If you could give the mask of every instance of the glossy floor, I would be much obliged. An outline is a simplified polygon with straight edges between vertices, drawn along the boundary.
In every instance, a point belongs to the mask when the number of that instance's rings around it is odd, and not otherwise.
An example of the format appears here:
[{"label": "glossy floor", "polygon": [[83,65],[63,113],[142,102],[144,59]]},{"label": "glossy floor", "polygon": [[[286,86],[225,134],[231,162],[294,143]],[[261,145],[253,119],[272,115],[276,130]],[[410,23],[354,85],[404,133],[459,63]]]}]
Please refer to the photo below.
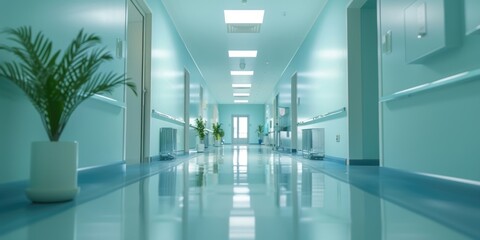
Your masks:
[{"label": "glossy floor", "polygon": [[[19,228],[0,236],[0,239],[92,240],[123,239],[127,240],[180,239],[218,240],[223,239],[327,239],[331,240],[342,239],[473,239],[478,232],[463,231],[437,219],[433,220],[428,217],[385,200],[366,188],[348,182],[349,169],[336,163],[313,161],[271,152],[269,148],[254,146],[225,146],[197,156],[125,187],[31,224]],[[372,171],[372,167],[357,167],[358,171]],[[473,211],[478,214],[478,207]],[[478,220],[479,216],[472,216]]]}]

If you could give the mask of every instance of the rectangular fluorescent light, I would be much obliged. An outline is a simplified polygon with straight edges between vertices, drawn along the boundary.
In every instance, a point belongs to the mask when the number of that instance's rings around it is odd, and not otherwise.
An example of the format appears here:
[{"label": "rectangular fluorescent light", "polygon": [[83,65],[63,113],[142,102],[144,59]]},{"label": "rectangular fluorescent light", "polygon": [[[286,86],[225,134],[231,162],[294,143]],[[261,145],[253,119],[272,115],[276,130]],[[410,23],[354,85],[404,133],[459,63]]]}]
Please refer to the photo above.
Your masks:
[{"label": "rectangular fluorescent light", "polygon": [[232,87],[235,88],[251,88],[251,84],[232,84]]},{"label": "rectangular fluorescent light", "polygon": [[250,76],[254,75],[254,71],[231,71],[231,75],[234,76]]},{"label": "rectangular fluorescent light", "polygon": [[234,100],[234,103],[248,103],[248,100]]},{"label": "rectangular fluorescent light", "polygon": [[229,50],[228,53],[230,58],[237,57],[246,57],[244,58],[253,57],[253,58],[257,57],[257,51],[255,50],[240,51],[234,50]]},{"label": "rectangular fluorescent light", "polygon": [[225,22],[227,24],[262,24],[263,22],[264,14],[264,10],[224,10]]},{"label": "rectangular fluorescent light", "polygon": [[233,93],[233,96],[236,97],[249,97],[250,95],[250,93]]}]

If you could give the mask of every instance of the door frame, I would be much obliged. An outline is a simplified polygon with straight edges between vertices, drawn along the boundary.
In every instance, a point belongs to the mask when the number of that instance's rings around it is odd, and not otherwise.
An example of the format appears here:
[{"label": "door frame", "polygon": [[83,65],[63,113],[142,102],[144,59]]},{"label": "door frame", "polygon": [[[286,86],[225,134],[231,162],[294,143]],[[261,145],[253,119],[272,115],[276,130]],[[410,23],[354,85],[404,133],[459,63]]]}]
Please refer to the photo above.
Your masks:
[{"label": "door frame", "polygon": [[[347,86],[348,98],[347,108],[348,110],[348,155],[346,165],[367,164],[383,166],[383,133],[382,103],[377,102],[378,96],[381,96],[381,63],[382,52],[381,45],[381,37],[378,31],[379,27],[379,11],[380,1],[374,0],[353,0],[347,8],[347,14],[348,74],[348,82]],[[376,21],[377,31],[367,31],[364,22],[367,18],[368,21]],[[378,131],[377,139],[372,140],[366,138],[367,134],[372,135],[374,131]],[[364,116],[374,116],[377,115],[376,121],[366,119]],[[365,57],[375,57],[376,62],[370,59],[366,62]],[[365,97],[376,95],[377,99],[373,100]],[[378,153],[372,154],[374,148],[378,148]],[[376,39],[376,43],[370,39]],[[371,149],[367,152],[365,149]],[[366,73],[371,74],[366,76]],[[368,24],[369,27],[373,26]]]},{"label": "door frame", "polygon": [[[143,89],[137,89],[138,94],[140,94],[142,107],[142,125],[140,158],[140,162],[150,162],[150,135],[151,105],[151,60],[152,38],[152,12],[144,0],[126,0],[132,3],[144,18],[143,27],[143,45],[142,58],[143,62],[142,71],[142,81]],[[124,122],[123,159],[126,159],[127,146],[126,142],[127,116],[126,111],[124,111]],[[128,37],[128,2],[126,2],[125,39]],[[128,102],[127,95],[127,88],[124,89],[124,98]],[[127,68],[127,57],[124,57],[125,65],[125,72]],[[128,44],[126,44],[127,48]]]}]

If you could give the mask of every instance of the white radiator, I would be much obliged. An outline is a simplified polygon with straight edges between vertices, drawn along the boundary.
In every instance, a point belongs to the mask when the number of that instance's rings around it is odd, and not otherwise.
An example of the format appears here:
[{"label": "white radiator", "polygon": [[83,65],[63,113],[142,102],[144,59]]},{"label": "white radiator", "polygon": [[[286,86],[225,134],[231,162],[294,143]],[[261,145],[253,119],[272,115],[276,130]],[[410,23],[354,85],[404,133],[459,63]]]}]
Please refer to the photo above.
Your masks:
[{"label": "white radiator", "polygon": [[303,156],[312,159],[323,159],[325,155],[325,137],[324,128],[313,128],[309,129],[303,129],[302,132],[302,150]]},{"label": "white radiator", "polygon": [[160,128],[160,142],[159,140],[160,146],[159,145],[160,153],[160,159],[163,160],[167,160],[175,158],[177,137],[177,129],[171,128]]}]

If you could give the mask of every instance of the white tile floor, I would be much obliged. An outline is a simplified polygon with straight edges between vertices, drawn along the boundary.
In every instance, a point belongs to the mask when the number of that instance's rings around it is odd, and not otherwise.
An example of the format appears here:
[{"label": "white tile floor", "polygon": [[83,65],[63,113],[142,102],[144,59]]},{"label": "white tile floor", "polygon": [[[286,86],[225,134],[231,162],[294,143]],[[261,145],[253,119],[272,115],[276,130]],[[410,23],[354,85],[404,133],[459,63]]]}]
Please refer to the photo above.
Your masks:
[{"label": "white tile floor", "polygon": [[471,239],[466,236],[441,224],[365,192],[306,164],[308,160],[297,160],[288,155],[273,154],[267,147],[249,146],[237,147],[225,146],[197,156],[176,166],[123,188],[50,217],[0,236],[0,239],[83,240],[114,240],[193,239],[204,240],[237,239],[261,239],[270,240],[299,239],[303,240],[314,239],[363,239],[367,240],[384,239]]}]

